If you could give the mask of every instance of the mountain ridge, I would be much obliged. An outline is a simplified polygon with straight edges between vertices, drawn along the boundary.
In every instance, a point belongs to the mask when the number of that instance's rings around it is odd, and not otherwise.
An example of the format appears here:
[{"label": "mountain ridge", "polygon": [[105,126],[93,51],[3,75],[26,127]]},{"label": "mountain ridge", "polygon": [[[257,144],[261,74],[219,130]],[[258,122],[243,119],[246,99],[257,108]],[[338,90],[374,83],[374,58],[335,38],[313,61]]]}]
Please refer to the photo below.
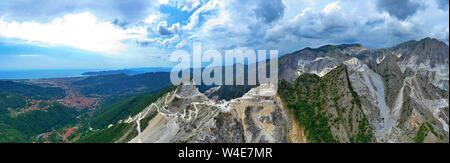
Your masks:
[{"label": "mountain ridge", "polygon": [[[448,142],[448,93],[445,86],[439,87],[441,83],[448,81],[448,74],[435,70],[436,66],[448,71],[448,46],[432,38],[426,38],[419,41],[410,41],[390,48],[378,49],[368,49],[359,44],[323,46],[318,49],[307,48],[282,56],[279,60],[281,85],[277,88],[269,84],[258,84],[242,96],[227,100],[215,101],[205,96],[194,87],[182,86],[187,88],[184,95],[177,95],[176,91],[161,99],[154,112],[162,108],[169,109],[171,105],[176,110],[160,112],[146,120],[148,125],[130,142],[294,142],[299,139],[305,142]],[[293,132],[303,133],[293,137],[289,133]],[[185,98],[185,96],[192,100],[174,100],[178,98]],[[156,135],[166,135],[162,140]],[[277,130],[273,130],[275,125],[281,126]],[[420,56],[426,56],[421,60],[415,59]],[[174,111],[176,115],[168,115]],[[290,124],[298,124],[295,128]],[[304,118],[314,118],[308,121]]]},{"label": "mountain ridge", "polygon": [[[318,48],[307,48],[281,56],[278,60],[279,85],[260,83],[256,85],[207,87],[203,85],[181,85],[153,96],[152,92],[163,90],[168,82],[168,73],[147,73],[134,75],[118,74],[101,75],[73,80],[72,85],[86,96],[97,97],[106,97],[112,100],[133,96],[127,99],[105,107],[97,114],[91,115],[100,117],[77,126],[79,142],[190,142],[217,142],[222,143],[235,142],[304,142],[319,143],[340,142],[344,143],[357,142],[448,142],[449,101],[448,84],[448,45],[436,39],[425,38],[418,41],[408,41],[389,48],[369,49],[360,44],[325,45]],[[0,93],[1,104],[10,107],[17,106],[4,103],[17,101],[14,96]],[[109,96],[119,94],[124,96],[114,98]],[[90,123],[101,125],[90,126]],[[148,92],[137,96],[132,95]],[[152,84],[153,82],[166,84]]]}]

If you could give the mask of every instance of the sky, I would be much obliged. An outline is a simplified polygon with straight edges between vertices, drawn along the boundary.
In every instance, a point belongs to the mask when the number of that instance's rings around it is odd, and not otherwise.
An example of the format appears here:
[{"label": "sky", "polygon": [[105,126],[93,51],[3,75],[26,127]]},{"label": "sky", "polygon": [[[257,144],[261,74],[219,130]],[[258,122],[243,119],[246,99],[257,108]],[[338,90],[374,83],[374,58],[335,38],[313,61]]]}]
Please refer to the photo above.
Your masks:
[{"label": "sky", "polygon": [[170,53],[176,50],[191,50],[194,42],[201,42],[203,50],[213,49],[221,51],[239,48],[248,48],[256,50],[278,50],[281,55],[307,47],[317,47],[328,44],[359,43],[369,48],[384,48],[409,40],[419,40],[426,37],[432,37],[448,43],[449,35],[449,0],[443,0],[285,0],[121,0],[0,0],[0,70],[55,69],[113,69],[139,67],[170,67],[177,63],[167,61]]}]

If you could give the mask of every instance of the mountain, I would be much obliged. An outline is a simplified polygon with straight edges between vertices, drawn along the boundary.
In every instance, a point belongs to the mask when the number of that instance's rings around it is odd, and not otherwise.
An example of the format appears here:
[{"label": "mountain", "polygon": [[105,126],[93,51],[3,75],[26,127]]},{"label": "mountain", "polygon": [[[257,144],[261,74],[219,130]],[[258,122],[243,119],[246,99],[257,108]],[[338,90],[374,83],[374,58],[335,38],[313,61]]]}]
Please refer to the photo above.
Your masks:
[{"label": "mountain", "polygon": [[[174,89],[173,88],[169,88],[155,93],[147,93],[131,97],[127,99],[111,105],[102,109],[98,110],[94,113],[93,119],[89,120],[87,125],[90,128],[84,134],[80,140],[77,140],[77,142],[85,142],[96,143],[122,141],[129,141],[132,136],[137,136],[137,129],[136,131],[137,124],[129,123],[122,123],[124,119],[128,118],[132,116],[136,116],[145,109],[161,97],[166,93]],[[112,124],[118,124],[116,125],[110,125]]]},{"label": "mountain", "polygon": [[[290,83],[295,83],[295,79],[302,80],[301,75],[305,73],[315,74],[323,78],[342,64],[346,67],[350,85],[361,103],[360,108],[365,115],[373,131],[377,142],[414,142],[421,128],[430,128],[423,140],[430,142],[448,142],[448,68],[448,45],[435,39],[426,38],[419,41],[409,41],[390,48],[378,49],[367,49],[357,44],[353,45],[326,46],[315,49],[307,48],[297,52],[283,56],[280,60],[280,78]],[[352,109],[347,105],[338,103],[338,106],[347,109]],[[342,84],[337,90],[343,89],[346,84]],[[333,107],[328,106],[321,109],[329,109]],[[330,123],[327,127],[334,127]],[[339,79],[333,78],[330,82]]]},{"label": "mountain", "polygon": [[110,75],[91,76],[77,81],[72,82],[72,86],[79,90],[80,93],[88,97],[98,97],[104,99],[103,102],[105,104],[111,104],[116,102],[138,94],[145,93],[152,93],[160,91],[167,87],[171,86],[170,77],[170,73],[166,72],[154,72],[150,73],[147,73],[135,75],[118,74]]},{"label": "mountain", "polygon": [[[137,127],[128,128],[127,134],[134,132],[138,134],[129,141],[131,142],[289,142],[290,138],[288,131],[291,128],[287,115],[282,109],[279,102],[279,97],[275,94],[276,89],[268,85],[261,86],[250,91],[242,97],[223,103],[217,103],[209,99],[204,95],[193,85],[184,85],[176,87],[176,90],[169,92],[157,101],[146,108],[138,114],[113,125],[113,126],[139,126]],[[118,138],[123,136],[119,135],[114,142],[121,142],[125,139]]]},{"label": "mountain", "polygon": [[363,47],[359,44],[346,44],[342,45],[328,45],[320,47],[316,49],[308,48],[292,53],[285,55],[279,59],[279,79],[289,81],[291,82],[296,80],[301,74],[306,73],[310,73],[315,74],[319,76],[323,76],[338,66],[345,61],[349,59],[353,56],[368,52],[368,49]]},{"label": "mountain", "polygon": [[391,48],[375,50],[368,54],[359,56],[346,63],[350,70],[350,79],[352,79],[352,85],[361,97],[372,125],[375,128],[378,141],[385,142],[413,142],[421,126],[430,126],[432,129],[426,140],[433,142],[448,142],[448,71],[448,45],[435,39],[426,38],[419,41],[411,41],[403,43]]},{"label": "mountain", "polygon": [[279,59],[279,73],[280,81],[278,86],[261,83],[255,86],[221,86],[211,88],[203,93],[195,86],[189,84],[181,85],[144,109],[140,112],[110,126],[138,126],[128,127],[126,133],[135,133],[130,136],[118,135],[114,142],[310,142],[314,143],[347,142],[363,143],[368,142],[448,142],[448,45],[435,39],[426,38],[419,41],[410,41],[390,48],[378,49],[368,49],[359,44],[329,45],[315,49],[307,48],[284,56]]},{"label": "mountain", "polygon": [[282,81],[279,85],[278,92],[288,108],[292,110],[299,125],[305,129],[308,142],[322,143],[327,142],[346,142],[365,143],[374,141],[373,131],[369,124],[367,119],[362,109],[360,98],[352,88],[348,76],[346,67],[342,64],[321,77],[314,74],[301,74],[293,83]]},{"label": "mountain", "polygon": [[31,83],[28,83],[16,81],[1,81],[0,79],[0,93],[14,94],[17,95],[29,97],[35,99],[41,100],[58,99],[64,97],[65,93],[63,89],[49,86],[47,87],[38,86]]},{"label": "mountain", "polygon": [[[37,85],[24,82],[5,81],[0,83],[6,91],[0,91],[0,107],[4,108],[0,118],[7,119],[1,122],[0,134],[4,137],[3,141],[30,141],[30,137],[43,132],[68,131],[76,127],[76,135],[69,138],[69,142],[128,142],[137,143],[141,142],[210,143],[270,143],[274,142],[327,143],[373,143],[397,142],[436,143],[449,142],[449,95],[448,91],[449,73],[449,46],[443,42],[429,37],[418,41],[409,41],[392,47],[379,49],[370,49],[358,44],[328,45],[317,48],[306,48],[283,56],[278,59],[279,84],[258,82],[254,85],[241,85],[211,86],[188,83],[171,88],[169,72],[156,72],[133,75],[121,74],[100,75],[74,79],[67,86],[73,89],[65,89],[61,90],[50,85]],[[27,99],[54,101],[63,97],[61,93],[70,93],[74,90],[89,98],[99,98],[104,103],[100,107],[91,111],[73,113],[64,109],[58,113],[55,109],[50,109],[47,114],[58,116],[56,119],[33,124],[33,120],[42,120],[35,116],[46,112],[33,112],[15,117],[13,108],[20,108],[27,105]],[[236,78],[248,80],[244,76],[252,70],[248,65],[240,71],[244,73],[234,73]],[[43,108],[55,108],[61,107],[56,103]],[[25,119],[25,123],[14,121],[19,117]],[[265,67],[255,67],[257,72]],[[21,89],[10,89],[10,85]]]}]

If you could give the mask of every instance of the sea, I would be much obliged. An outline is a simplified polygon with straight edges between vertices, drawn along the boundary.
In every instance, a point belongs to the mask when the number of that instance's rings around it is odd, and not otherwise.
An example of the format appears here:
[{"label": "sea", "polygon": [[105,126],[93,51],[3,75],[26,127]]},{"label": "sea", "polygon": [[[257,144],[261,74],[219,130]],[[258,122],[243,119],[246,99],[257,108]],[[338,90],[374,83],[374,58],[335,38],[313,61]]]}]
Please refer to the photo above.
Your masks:
[{"label": "sea", "polygon": [[76,77],[80,77],[84,76],[83,73],[93,71],[97,71],[99,70],[91,69],[71,69],[69,70],[61,69],[59,70],[0,70],[0,80],[6,80],[33,79],[38,79],[59,78]]}]

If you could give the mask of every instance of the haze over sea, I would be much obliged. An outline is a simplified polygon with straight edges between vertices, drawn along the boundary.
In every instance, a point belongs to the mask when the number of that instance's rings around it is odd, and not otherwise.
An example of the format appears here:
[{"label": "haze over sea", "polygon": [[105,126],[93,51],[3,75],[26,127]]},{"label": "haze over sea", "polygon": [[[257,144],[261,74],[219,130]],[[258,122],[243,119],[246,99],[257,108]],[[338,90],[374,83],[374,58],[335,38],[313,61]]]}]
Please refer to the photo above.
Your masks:
[{"label": "haze over sea", "polygon": [[57,78],[76,77],[81,77],[84,72],[95,71],[99,71],[96,69],[60,69],[58,70],[0,70],[0,80],[24,79],[36,79],[53,78]]}]

